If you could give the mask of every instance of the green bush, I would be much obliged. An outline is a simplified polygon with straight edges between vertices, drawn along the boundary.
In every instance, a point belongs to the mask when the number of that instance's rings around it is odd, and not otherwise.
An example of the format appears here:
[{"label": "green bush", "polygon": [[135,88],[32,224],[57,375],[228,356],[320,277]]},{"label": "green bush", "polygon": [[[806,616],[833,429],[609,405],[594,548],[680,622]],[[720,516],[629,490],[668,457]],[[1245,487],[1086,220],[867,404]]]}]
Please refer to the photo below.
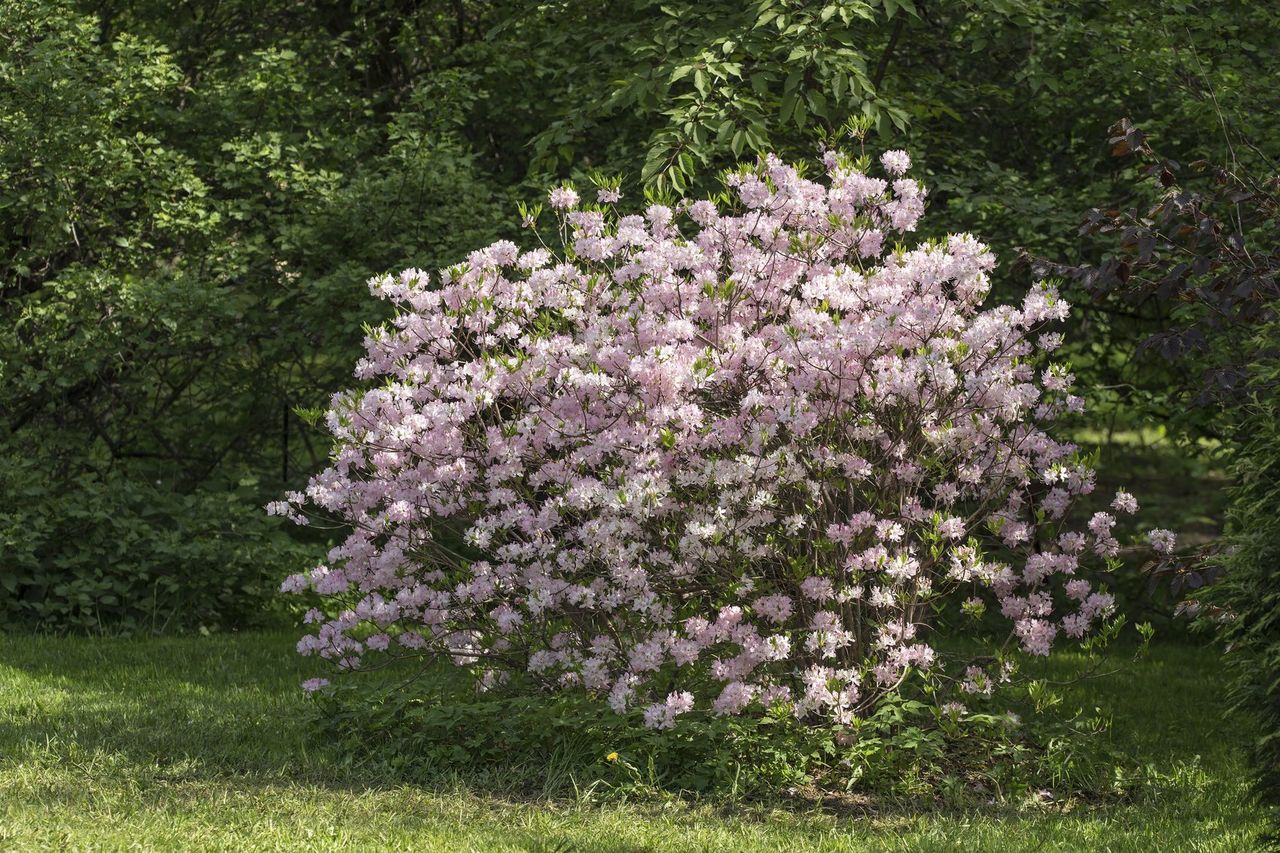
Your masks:
[{"label": "green bush", "polygon": [[0,549],[5,563],[0,574],[0,618],[7,624],[26,624],[34,627],[157,631],[179,627],[262,624],[272,613],[262,605],[278,587],[282,577],[317,550],[289,538],[234,490],[175,494],[161,486],[118,476],[84,474],[72,482],[49,482],[35,465],[7,457],[0,472],[0,491],[6,495],[7,512],[0,514]]},{"label": "green bush", "polygon": [[[378,48],[358,10],[337,10],[324,26],[275,29],[205,17],[188,20],[168,4],[132,3],[87,10],[68,0],[0,0],[0,363],[0,617],[47,628],[185,628],[265,619],[283,568],[301,569],[305,548],[263,517],[262,505],[282,489],[298,484],[327,452],[292,411],[321,405],[345,379],[371,313],[365,279],[382,266],[439,265],[466,245],[492,238],[505,196],[484,176],[458,126],[477,89],[448,69],[392,95],[359,69]],[[341,33],[355,30],[367,38],[344,41]]]},{"label": "green bush", "polygon": [[1222,619],[1221,632],[1236,676],[1232,693],[1235,710],[1242,712],[1245,723],[1257,726],[1252,748],[1257,791],[1262,802],[1280,815],[1280,396],[1276,393],[1280,386],[1280,323],[1272,323],[1261,330],[1255,340],[1260,359],[1254,364],[1251,396],[1237,413],[1236,478],[1225,551],[1220,561],[1226,572],[1224,581],[1207,598],[1222,609],[1211,611],[1213,617]]}]

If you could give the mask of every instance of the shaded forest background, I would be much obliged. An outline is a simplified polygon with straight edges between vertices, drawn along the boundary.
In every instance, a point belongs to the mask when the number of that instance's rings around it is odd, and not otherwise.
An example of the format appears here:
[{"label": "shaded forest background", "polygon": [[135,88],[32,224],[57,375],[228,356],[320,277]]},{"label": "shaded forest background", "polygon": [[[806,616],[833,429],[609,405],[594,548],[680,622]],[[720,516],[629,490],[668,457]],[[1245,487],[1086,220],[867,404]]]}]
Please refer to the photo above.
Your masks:
[{"label": "shaded forest background", "polygon": [[[1070,353],[1090,400],[1094,439],[1163,437],[1211,468],[1236,425],[1213,400],[1236,381],[1215,370],[1241,343],[1230,335],[1150,348],[1144,342],[1209,310],[1182,288],[1127,288],[1134,267],[1178,252],[1123,227],[1080,229],[1092,207],[1094,225],[1147,210],[1175,179],[1151,168],[1154,148],[1178,165],[1204,158],[1241,174],[1274,174],[1280,139],[1280,9],[1269,3],[1082,0],[647,2],[208,0],[0,0],[0,613],[9,625],[160,630],[253,624],[274,618],[271,595],[280,578],[323,548],[323,530],[301,538],[261,512],[263,504],[304,483],[328,452],[322,435],[300,416],[349,383],[365,325],[384,319],[364,284],[371,274],[413,266],[434,270],[499,237],[521,240],[516,202],[538,200],[549,181],[597,172],[623,176],[624,204],[662,193],[705,194],[721,166],[765,152],[807,159],[852,116],[872,121],[871,147],[909,149],[930,192],[930,229],[975,232],[1000,254],[997,296],[1011,294],[1047,269],[1065,276],[1075,304]],[[1146,134],[1108,130],[1126,116]]]}]

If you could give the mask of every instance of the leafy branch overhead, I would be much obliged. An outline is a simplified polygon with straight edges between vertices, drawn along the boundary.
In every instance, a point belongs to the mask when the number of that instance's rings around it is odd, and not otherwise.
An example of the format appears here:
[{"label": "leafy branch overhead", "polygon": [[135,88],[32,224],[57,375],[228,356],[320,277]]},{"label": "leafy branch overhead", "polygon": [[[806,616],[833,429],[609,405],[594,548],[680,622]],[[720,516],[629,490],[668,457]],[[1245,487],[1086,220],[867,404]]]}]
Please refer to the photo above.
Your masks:
[{"label": "leafy branch overhead", "polygon": [[[641,181],[660,190],[688,191],[697,173],[749,154],[788,150],[799,129],[833,132],[853,116],[865,117],[883,131],[906,128],[907,111],[877,92],[895,41],[906,17],[918,15],[912,2],[845,0],[823,4],[791,0],[761,0],[746,4],[665,3],[637,2],[616,5],[625,22],[617,24],[618,49],[595,55],[589,77],[608,80],[606,97],[585,102],[582,109],[551,124],[534,139],[535,159],[548,165],[580,155],[580,143],[591,128],[622,116],[648,121],[652,128],[644,142]],[[884,22],[898,18],[886,40]]]}]

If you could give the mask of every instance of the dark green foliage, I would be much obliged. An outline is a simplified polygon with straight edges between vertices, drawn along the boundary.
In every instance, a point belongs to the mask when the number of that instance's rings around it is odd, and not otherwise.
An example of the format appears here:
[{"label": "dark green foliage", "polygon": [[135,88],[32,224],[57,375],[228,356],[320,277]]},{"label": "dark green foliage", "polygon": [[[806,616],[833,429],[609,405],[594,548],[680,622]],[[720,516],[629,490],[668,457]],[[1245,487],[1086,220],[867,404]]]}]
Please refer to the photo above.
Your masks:
[{"label": "dark green foliage", "polygon": [[[498,236],[512,237],[516,199],[529,199],[555,173],[579,178],[588,168],[623,175],[627,203],[640,203],[644,189],[689,189],[736,158],[766,151],[808,157],[817,141],[852,116],[871,120],[873,146],[909,148],[932,190],[936,227],[973,230],[1003,253],[997,288],[1024,286],[1014,248],[1074,263],[1095,250],[1072,236],[1081,210],[1129,189],[1136,168],[1108,156],[1105,128],[1128,113],[1157,138],[1166,154],[1214,153],[1223,121],[1264,151],[1276,149],[1280,15],[1266,3],[1163,4],[1136,1],[909,3],[907,0],[297,2],[0,0],[0,463],[19,486],[0,495],[0,517],[13,542],[0,554],[0,573],[19,573],[20,603],[0,586],[0,610],[48,625],[85,624],[65,607],[30,603],[68,588],[104,590],[110,540],[127,534],[135,554],[189,546],[183,577],[242,591],[238,544],[261,542],[261,586],[300,565],[283,536],[257,509],[286,488],[297,488],[328,451],[316,434],[291,413],[314,408],[348,382],[364,323],[381,318],[363,283],[373,273],[414,265],[431,270]],[[1112,299],[1084,305],[1072,355],[1085,381],[1104,385],[1092,408],[1119,428],[1174,410],[1167,393],[1184,375],[1134,353],[1136,342],[1170,310],[1154,303],[1123,307]],[[197,595],[102,603],[75,612],[160,625],[253,619],[248,609],[190,607]],[[111,519],[87,527],[77,506]],[[204,529],[236,533],[196,544]]]},{"label": "dark green foliage", "polygon": [[1240,423],[1235,454],[1237,475],[1225,552],[1220,558],[1227,579],[1206,598],[1213,605],[1212,618],[1223,621],[1221,630],[1236,677],[1231,694],[1237,711],[1257,729],[1252,751],[1257,779],[1256,791],[1275,816],[1280,814],[1280,397],[1276,396],[1280,381],[1280,326],[1272,322],[1257,333],[1255,351],[1267,354],[1254,365],[1250,399],[1239,410]]},{"label": "dark green foliage", "polygon": [[603,783],[632,790],[639,784],[657,789],[698,793],[770,790],[806,783],[810,755],[798,751],[795,737],[804,731],[781,720],[744,720],[721,718],[684,724],[671,732],[654,732],[638,724],[638,720],[618,717],[602,705],[564,697],[528,697],[440,701],[387,691],[371,703],[368,696],[319,702],[317,719],[323,731],[341,745],[342,753],[385,762],[397,775],[424,780],[453,773],[478,773],[505,781],[502,787],[527,793],[561,796],[571,792],[571,784]]},{"label": "dark green foliage", "polygon": [[0,14],[0,221],[0,467],[7,486],[0,491],[0,615],[48,627],[176,628],[259,621],[267,595],[311,553],[262,513],[261,505],[300,481],[328,451],[291,411],[320,405],[345,382],[358,351],[362,324],[379,317],[363,283],[372,272],[412,265],[435,267],[496,235],[504,195],[482,174],[458,127],[477,95],[465,76],[446,70],[393,96],[359,72],[377,44],[342,40],[368,22],[357,15],[325,27],[273,31],[220,19],[214,3],[185,23],[163,3],[87,15],[68,3],[5,2]]},{"label": "dark green foliage", "polygon": [[304,562],[310,549],[262,523],[260,512],[245,496],[252,484],[224,491],[202,489],[185,495],[110,472],[101,475],[85,472],[65,490],[53,490],[31,463],[10,459],[11,465],[0,473],[0,487],[14,508],[0,517],[0,541],[5,557],[5,570],[0,576],[0,617],[8,623],[88,629],[161,631],[173,627],[260,624],[284,607],[264,608],[279,584],[270,569]]},{"label": "dark green foliage", "polygon": [[489,780],[495,787],[519,795],[564,796],[588,788],[608,798],[679,794],[716,797],[776,797],[780,790],[795,796],[888,800],[930,797],[960,808],[997,800],[1016,804],[1044,789],[1062,798],[1103,801],[1127,795],[1136,768],[1105,744],[1106,720],[1080,713],[1068,719],[1043,711],[1063,698],[1035,681],[1013,703],[1022,714],[988,713],[976,707],[954,715],[918,698],[897,698],[883,704],[874,714],[841,731],[802,724],[785,711],[760,717],[690,714],[668,731],[645,728],[639,710],[619,717],[601,703],[570,695],[467,695],[457,673],[441,664],[410,684],[391,680],[372,692],[367,684],[334,687],[315,697],[315,720],[323,734],[354,762],[382,764],[397,776],[424,782],[454,773]]}]

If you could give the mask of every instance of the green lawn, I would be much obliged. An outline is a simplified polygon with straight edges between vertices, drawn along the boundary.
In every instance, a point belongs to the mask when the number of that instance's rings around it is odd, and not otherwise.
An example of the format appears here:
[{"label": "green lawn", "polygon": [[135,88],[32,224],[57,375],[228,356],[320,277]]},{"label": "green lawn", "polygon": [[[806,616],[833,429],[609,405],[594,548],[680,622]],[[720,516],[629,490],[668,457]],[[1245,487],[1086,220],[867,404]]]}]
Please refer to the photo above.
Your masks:
[{"label": "green lawn", "polygon": [[1128,803],[1060,813],[1048,808],[1005,808],[963,813],[893,808],[852,816],[745,805],[736,807],[661,803],[522,802],[468,789],[459,782],[425,788],[380,778],[371,770],[345,766],[299,722],[303,701],[296,684],[307,672],[286,635],[253,635],[134,640],[96,640],[0,635],[0,849],[531,850],[1249,850],[1261,819],[1245,800],[1238,732],[1221,721],[1221,666],[1212,650],[1156,644],[1150,659],[1089,686],[1089,701],[1114,715],[1114,742],[1151,767],[1158,781]]}]

